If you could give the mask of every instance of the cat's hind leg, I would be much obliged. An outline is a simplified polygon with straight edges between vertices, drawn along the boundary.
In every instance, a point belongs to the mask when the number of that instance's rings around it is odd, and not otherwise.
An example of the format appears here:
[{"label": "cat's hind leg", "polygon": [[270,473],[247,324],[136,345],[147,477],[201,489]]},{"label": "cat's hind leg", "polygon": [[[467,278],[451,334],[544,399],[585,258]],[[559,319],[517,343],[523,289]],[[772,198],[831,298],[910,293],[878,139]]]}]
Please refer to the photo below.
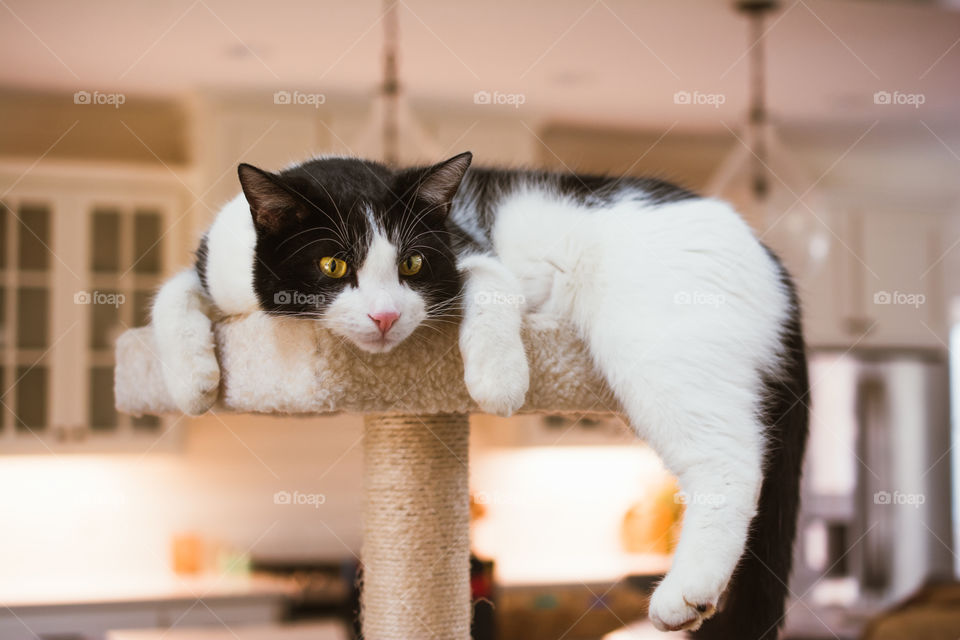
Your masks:
[{"label": "cat's hind leg", "polygon": [[199,415],[211,408],[217,399],[220,380],[220,368],[216,358],[211,313],[211,304],[204,291],[197,272],[190,268],[178,274],[163,284],[155,298],[151,313],[151,320],[164,380],[175,403],[180,410],[189,415]]},{"label": "cat's hind leg", "polygon": [[[668,469],[678,478],[682,491],[677,500],[686,504],[682,530],[670,571],[657,587],[650,601],[649,616],[659,630],[695,629],[713,615],[746,547],[750,523],[755,515],[763,476],[764,429],[756,414],[761,386],[747,363],[733,359],[697,356],[695,333],[678,328],[675,335],[650,344],[640,340],[594,341],[594,354],[638,434],[657,452]],[[716,348],[705,344],[702,349]]]},{"label": "cat's hind leg", "polygon": [[[661,630],[696,629],[715,612],[747,545],[750,524],[755,514],[762,480],[762,455],[759,446],[741,440],[735,435],[701,422],[697,427],[709,433],[684,434],[676,439],[688,441],[688,449],[680,452],[657,436],[646,438],[678,478],[682,490],[677,499],[685,504],[682,532],[670,570],[654,592],[650,602],[649,615],[655,626]],[[753,425],[750,415],[738,417]],[[758,440],[760,431],[757,426],[753,438]]]}]

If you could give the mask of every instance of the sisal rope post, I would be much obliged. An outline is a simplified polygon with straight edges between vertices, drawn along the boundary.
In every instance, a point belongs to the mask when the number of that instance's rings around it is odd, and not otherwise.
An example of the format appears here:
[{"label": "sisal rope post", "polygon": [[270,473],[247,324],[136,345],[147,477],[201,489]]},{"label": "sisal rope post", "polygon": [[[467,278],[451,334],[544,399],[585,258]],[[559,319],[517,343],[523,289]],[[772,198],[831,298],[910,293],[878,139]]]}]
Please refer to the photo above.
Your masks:
[{"label": "sisal rope post", "polygon": [[466,414],[423,415],[365,415],[365,463],[366,485],[361,616],[364,640],[470,640],[471,606],[469,571],[469,506],[468,463],[469,420]]}]

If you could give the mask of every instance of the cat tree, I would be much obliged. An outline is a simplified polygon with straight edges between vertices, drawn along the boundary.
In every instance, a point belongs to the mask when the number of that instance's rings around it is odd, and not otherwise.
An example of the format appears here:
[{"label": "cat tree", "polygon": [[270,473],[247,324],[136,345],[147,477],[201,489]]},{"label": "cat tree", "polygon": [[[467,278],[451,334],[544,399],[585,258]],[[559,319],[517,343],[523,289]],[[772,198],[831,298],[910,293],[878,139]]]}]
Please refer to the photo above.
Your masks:
[{"label": "cat tree", "polygon": [[[292,415],[320,415],[341,412],[361,413],[365,418],[365,488],[362,605],[362,626],[366,640],[469,640],[471,615],[469,572],[468,414],[478,409],[466,392],[455,327],[437,331],[419,329],[424,335],[410,338],[388,354],[368,354],[317,327],[314,321],[271,317],[258,313],[217,323],[215,330],[222,377],[218,411]],[[618,406],[594,369],[585,348],[570,328],[530,321],[524,335],[532,377],[524,412],[607,411]],[[117,409],[132,414],[164,414],[177,410],[166,388],[150,327],[125,331],[118,341],[115,386]]]}]

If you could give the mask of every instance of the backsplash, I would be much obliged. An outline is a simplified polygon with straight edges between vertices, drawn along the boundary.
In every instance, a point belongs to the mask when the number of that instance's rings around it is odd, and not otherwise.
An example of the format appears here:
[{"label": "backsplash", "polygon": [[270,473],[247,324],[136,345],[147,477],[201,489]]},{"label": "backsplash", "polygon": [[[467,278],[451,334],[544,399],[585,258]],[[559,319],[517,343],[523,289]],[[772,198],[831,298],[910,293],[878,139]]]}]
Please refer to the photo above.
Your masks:
[{"label": "backsplash", "polygon": [[195,532],[243,551],[252,548],[260,555],[284,554],[293,550],[300,555],[335,558],[359,551],[361,530],[362,420],[354,416],[308,419],[282,419],[246,416],[208,417],[190,422],[181,454],[0,456],[0,513],[4,513],[4,525],[0,530],[0,566],[4,567],[0,581],[26,581],[42,576],[69,579],[91,574],[121,576],[164,574],[169,571],[171,536],[185,532]]}]

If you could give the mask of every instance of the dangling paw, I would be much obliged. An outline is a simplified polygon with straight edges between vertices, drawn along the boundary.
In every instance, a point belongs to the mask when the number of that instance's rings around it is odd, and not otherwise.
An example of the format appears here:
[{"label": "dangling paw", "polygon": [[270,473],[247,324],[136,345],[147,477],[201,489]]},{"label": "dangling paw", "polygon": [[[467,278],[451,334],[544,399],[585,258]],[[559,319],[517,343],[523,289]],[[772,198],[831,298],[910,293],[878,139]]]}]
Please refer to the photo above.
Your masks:
[{"label": "dangling paw", "polygon": [[516,412],[524,403],[529,384],[529,369],[523,343],[519,335],[505,337],[501,334],[485,336],[480,333],[476,333],[461,343],[465,372],[464,378],[469,393],[484,412],[506,417]]},{"label": "dangling paw", "polygon": [[649,617],[655,627],[661,631],[695,630],[716,613],[719,600],[726,585],[724,581],[709,579],[702,575],[680,575],[672,569],[654,592],[649,604]]},{"label": "dangling paw", "polygon": [[218,397],[220,378],[220,369],[212,345],[206,348],[191,351],[183,350],[175,354],[169,354],[163,358],[164,376],[170,393],[177,407],[186,414],[193,416],[201,415],[210,409],[215,403]]}]

